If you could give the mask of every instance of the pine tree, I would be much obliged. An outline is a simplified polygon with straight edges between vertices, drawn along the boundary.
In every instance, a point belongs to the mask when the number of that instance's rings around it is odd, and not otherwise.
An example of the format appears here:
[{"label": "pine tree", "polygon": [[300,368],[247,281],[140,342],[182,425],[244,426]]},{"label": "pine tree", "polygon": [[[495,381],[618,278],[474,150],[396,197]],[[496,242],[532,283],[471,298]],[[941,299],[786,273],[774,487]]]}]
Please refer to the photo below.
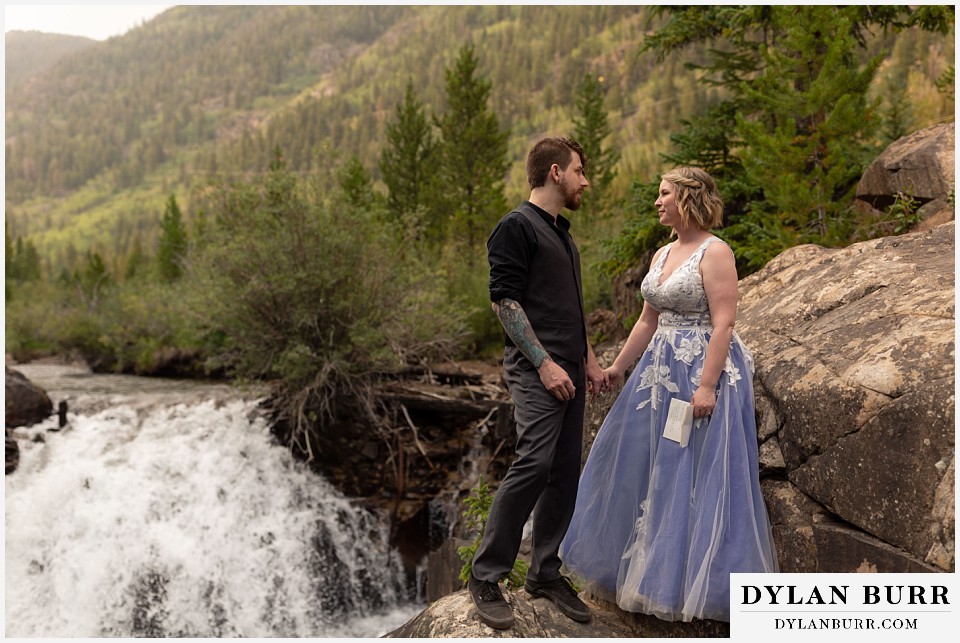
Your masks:
[{"label": "pine tree", "polygon": [[951,64],[944,71],[935,83],[938,90],[950,103],[953,103],[955,99],[955,65]]},{"label": "pine tree", "polygon": [[14,259],[14,250],[13,241],[9,233],[9,223],[5,221],[5,251],[4,255],[5,261],[5,276],[8,281],[13,277],[13,272],[15,264]]},{"label": "pine tree", "polygon": [[[435,184],[434,178],[437,147],[432,128],[421,103],[417,99],[412,81],[408,81],[404,100],[396,107],[396,120],[386,126],[387,143],[383,149],[379,163],[382,179],[389,189],[387,204],[391,216],[396,220],[400,220],[404,213],[416,212],[420,207],[428,205],[430,188]],[[435,214],[439,208],[432,208]]]},{"label": "pine tree", "polygon": [[264,187],[264,200],[262,206],[262,211],[275,219],[283,219],[289,211],[292,203],[296,203],[298,178],[289,170],[287,158],[280,146],[276,145],[273,149]]},{"label": "pine tree", "polygon": [[[655,52],[658,61],[693,44],[709,44],[701,65],[687,64],[701,72],[700,83],[723,89],[725,98],[684,123],[686,130],[671,137],[676,149],[665,157],[666,162],[703,166],[717,178],[726,203],[726,219],[731,224],[724,234],[736,251],[741,275],[757,269],[773,256],[793,244],[809,242],[838,246],[848,241],[850,193],[865,160],[869,136],[876,129],[877,105],[866,100],[866,90],[877,68],[878,58],[860,64],[867,33],[874,27],[900,29],[912,26],[945,33],[953,26],[953,7],[892,5],[868,6],[725,6],[661,7],[656,12],[669,17],[663,26],[647,38],[640,52]],[[616,245],[635,256],[618,254],[618,262],[633,264],[649,247],[626,240]]]},{"label": "pine tree", "polygon": [[20,237],[12,238],[7,228],[5,232],[5,276],[8,281],[22,282],[39,280],[42,275],[40,257],[35,245],[31,240]]},{"label": "pine tree", "polygon": [[176,281],[182,275],[183,265],[187,250],[187,235],[186,228],[182,220],[181,212],[174,195],[170,195],[165,210],[161,224],[161,232],[158,243],[158,248],[156,257],[158,270],[161,278],[167,282]]},{"label": "pine tree", "polygon": [[94,311],[98,308],[101,295],[105,289],[112,285],[113,280],[100,253],[95,251],[88,251],[82,270],[77,271],[73,280],[77,285],[81,300],[85,303],[89,311]]},{"label": "pine tree", "polygon": [[888,85],[888,103],[883,112],[883,121],[882,132],[885,143],[889,143],[895,141],[913,131],[911,107],[906,84],[906,74],[902,74],[893,82]]},{"label": "pine tree", "polygon": [[337,180],[344,200],[349,206],[359,209],[371,209],[376,203],[376,194],[373,189],[372,177],[358,157],[354,155],[342,166],[338,169]]},{"label": "pine tree", "polygon": [[18,257],[20,277],[23,281],[39,281],[42,275],[39,254],[35,245],[32,241],[28,239],[24,242],[22,251]]},{"label": "pine tree", "polygon": [[[746,90],[748,99],[763,110],[761,118],[738,117],[737,132],[744,142],[743,161],[747,181],[763,188],[763,198],[750,203],[750,215],[766,216],[762,241],[770,242],[764,262],[783,250],[779,233],[792,244],[809,242],[828,245],[845,244],[850,232],[848,210],[854,188],[869,154],[868,141],[876,128],[877,106],[865,97],[881,59],[876,57],[861,68],[856,57],[858,44],[852,33],[855,8],[843,10],[828,6],[775,7],[773,23],[781,35],[776,42],[762,49],[766,72]],[[751,243],[757,243],[756,230],[750,230]]]},{"label": "pine tree", "polygon": [[590,188],[584,195],[581,211],[586,216],[602,214],[606,203],[607,190],[616,175],[616,165],[619,160],[619,152],[611,147],[604,148],[604,142],[611,133],[604,101],[605,93],[601,78],[586,73],[580,86],[575,102],[577,113],[574,117],[574,139],[580,143],[588,159],[588,176],[590,183]]},{"label": "pine tree", "polygon": [[123,276],[125,281],[134,279],[142,275],[148,262],[148,257],[143,251],[139,234],[137,234],[133,240],[131,249],[126,258]]},{"label": "pine tree", "polygon": [[439,176],[449,208],[450,218],[446,233],[447,238],[465,246],[468,265],[473,265],[476,255],[496,222],[506,209],[503,187],[506,172],[508,168],[507,151],[508,131],[500,129],[496,115],[489,111],[487,104],[490,95],[491,83],[477,74],[478,61],[471,44],[461,48],[453,67],[446,69],[446,89],[447,111],[437,122],[441,132]]}]

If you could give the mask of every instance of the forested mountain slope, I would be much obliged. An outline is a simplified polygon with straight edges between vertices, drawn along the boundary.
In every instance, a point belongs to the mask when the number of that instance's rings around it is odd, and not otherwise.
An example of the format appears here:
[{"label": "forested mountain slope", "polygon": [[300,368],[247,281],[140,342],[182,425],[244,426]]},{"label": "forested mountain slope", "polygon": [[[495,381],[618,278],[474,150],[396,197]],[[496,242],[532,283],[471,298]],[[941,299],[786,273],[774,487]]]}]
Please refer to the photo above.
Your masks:
[{"label": "forested mountain slope", "polygon": [[33,31],[12,31],[5,34],[5,87],[8,95],[23,82],[65,58],[97,43],[97,41],[84,37],[45,33]]},{"label": "forested mountain slope", "polygon": [[[695,51],[657,61],[652,54],[638,54],[645,37],[659,27],[645,6],[177,6],[124,36],[88,46],[30,78],[29,84],[8,82],[6,113],[6,211],[9,234],[32,239],[52,273],[93,247],[113,258],[125,255],[137,239],[149,245],[156,234],[165,199],[172,193],[188,204],[190,191],[211,175],[261,172],[278,148],[294,171],[324,173],[355,155],[376,181],[385,128],[409,81],[431,114],[443,110],[444,75],[463,43],[476,45],[480,74],[491,81],[490,107],[509,134],[510,170],[506,185],[508,203],[525,192],[521,159],[532,136],[571,130],[576,89],[586,73],[601,79],[613,132],[608,143],[620,151],[619,171],[612,190],[625,197],[634,178],[647,179],[661,169],[661,156],[680,123],[718,99],[719,90],[697,82],[698,72],[684,65],[699,58]],[[913,76],[911,97],[922,104],[944,62],[953,60],[952,39],[923,32],[872,35],[872,52],[904,42],[902,58],[892,57],[877,83],[905,69]],[[922,106],[916,121],[930,120],[938,108]],[[23,62],[8,55],[8,69]]]}]

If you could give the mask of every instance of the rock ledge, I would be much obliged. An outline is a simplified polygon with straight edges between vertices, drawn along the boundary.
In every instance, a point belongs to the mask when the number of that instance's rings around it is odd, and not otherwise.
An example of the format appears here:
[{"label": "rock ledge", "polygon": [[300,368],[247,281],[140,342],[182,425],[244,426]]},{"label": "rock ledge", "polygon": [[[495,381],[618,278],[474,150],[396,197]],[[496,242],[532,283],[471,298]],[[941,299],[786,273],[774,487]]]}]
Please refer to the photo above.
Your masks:
[{"label": "rock ledge", "polygon": [[387,634],[384,638],[636,638],[640,637],[673,638],[705,637],[718,638],[729,637],[729,623],[713,621],[668,622],[649,615],[626,613],[609,603],[581,596],[594,613],[591,623],[578,623],[566,617],[547,599],[531,597],[523,591],[505,591],[504,596],[513,609],[516,621],[512,628],[504,630],[492,629],[481,622],[467,590],[460,590],[434,602],[418,615],[397,629]]}]

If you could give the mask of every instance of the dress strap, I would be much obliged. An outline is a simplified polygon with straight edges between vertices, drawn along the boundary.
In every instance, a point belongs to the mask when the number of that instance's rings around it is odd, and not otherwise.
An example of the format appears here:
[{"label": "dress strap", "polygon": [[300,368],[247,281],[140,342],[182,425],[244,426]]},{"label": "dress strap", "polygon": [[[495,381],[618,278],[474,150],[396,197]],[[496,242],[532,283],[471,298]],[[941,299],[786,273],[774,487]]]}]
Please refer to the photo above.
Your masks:
[{"label": "dress strap", "polygon": [[665,251],[661,253],[661,254],[658,260],[658,265],[661,266],[665,263],[666,259],[671,251],[674,244],[674,241],[665,246]]},{"label": "dress strap", "polygon": [[656,263],[651,271],[652,272],[659,277],[662,272],[663,266],[669,253],[672,249],[673,242],[664,246],[664,251],[660,253],[660,255]]},{"label": "dress strap", "polygon": [[704,254],[708,246],[714,242],[723,242],[721,239],[715,236],[709,236],[698,248],[691,256],[691,259],[694,259],[697,266],[702,260],[703,254]]}]

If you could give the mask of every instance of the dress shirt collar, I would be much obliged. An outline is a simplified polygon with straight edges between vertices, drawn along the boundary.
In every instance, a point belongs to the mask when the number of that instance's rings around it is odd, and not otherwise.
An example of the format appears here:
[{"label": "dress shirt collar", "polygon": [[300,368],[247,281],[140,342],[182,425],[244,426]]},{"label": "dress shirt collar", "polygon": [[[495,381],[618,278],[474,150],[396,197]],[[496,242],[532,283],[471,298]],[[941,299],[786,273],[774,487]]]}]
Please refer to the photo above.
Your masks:
[{"label": "dress shirt collar", "polygon": [[561,214],[558,213],[555,221],[553,215],[530,201],[526,202],[533,207],[536,212],[546,221],[551,224],[556,224],[556,226],[569,233],[570,225],[570,221]]}]

